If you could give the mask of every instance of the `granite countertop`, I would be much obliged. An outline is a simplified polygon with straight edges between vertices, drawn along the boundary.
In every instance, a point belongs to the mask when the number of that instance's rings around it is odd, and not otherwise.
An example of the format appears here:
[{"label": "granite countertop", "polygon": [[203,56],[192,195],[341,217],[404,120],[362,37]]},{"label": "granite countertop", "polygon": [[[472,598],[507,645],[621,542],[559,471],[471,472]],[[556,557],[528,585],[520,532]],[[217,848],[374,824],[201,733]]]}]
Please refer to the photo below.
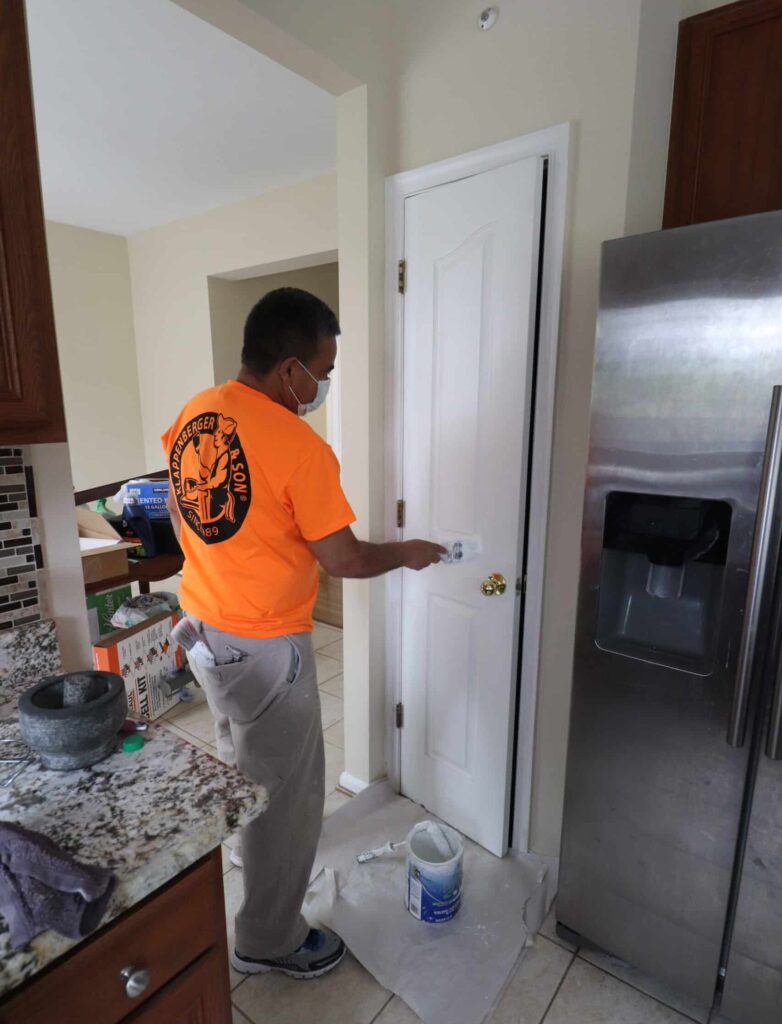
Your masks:
[{"label": "granite countertop", "polygon": [[[126,911],[218,846],[223,839],[267,808],[268,795],[263,787],[252,784],[236,771],[158,725],[150,724],[144,748],[133,754],[117,752],[91,768],[68,772],[49,771],[34,762],[7,788],[0,787],[0,818],[42,832],[79,860],[111,868],[117,876],[117,887],[101,927]],[[79,943],[48,930],[17,953],[10,948],[7,927],[0,917],[0,997]],[[0,741],[4,756],[12,756],[21,742],[13,701],[0,709]],[[0,765],[0,783],[9,775],[5,765]]]}]

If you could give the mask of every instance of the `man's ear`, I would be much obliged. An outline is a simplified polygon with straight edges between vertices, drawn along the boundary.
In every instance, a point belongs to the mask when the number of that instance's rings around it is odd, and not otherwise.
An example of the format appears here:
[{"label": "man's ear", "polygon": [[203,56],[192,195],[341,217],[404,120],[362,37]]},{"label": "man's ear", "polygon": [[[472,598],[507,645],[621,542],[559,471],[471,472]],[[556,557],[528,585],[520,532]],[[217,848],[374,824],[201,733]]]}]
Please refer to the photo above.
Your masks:
[{"label": "man's ear", "polygon": [[293,369],[297,364],[298,360],[294,357],[289,357],[278,364],[278,371],[283,379],[287,382],[291,378]]}]

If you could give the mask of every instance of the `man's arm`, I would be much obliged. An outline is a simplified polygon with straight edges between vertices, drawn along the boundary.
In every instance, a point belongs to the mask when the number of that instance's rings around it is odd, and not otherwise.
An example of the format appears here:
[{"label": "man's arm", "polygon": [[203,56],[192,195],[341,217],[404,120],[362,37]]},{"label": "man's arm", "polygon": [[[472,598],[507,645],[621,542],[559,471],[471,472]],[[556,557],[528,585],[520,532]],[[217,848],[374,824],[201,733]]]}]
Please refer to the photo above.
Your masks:
[{"label": "man's arm", "polygon": [[446,549],[439,545],[423,540],[415,540],[377,544],[358,540],[349,526],[317,541],[310,541],[309,545],[325,572],[334,577],[353,578],[363,578],[376,577],[398,568],[422,569],[439,562]]},{"label": "man's arm", "polygon": [[167,508],[170,514],[171,521],[177,541],[180,542],[181,526],[181,515],[175,499],[173,488],[173,483],[170,483],[169,491],[167,496],[166,503]]}]

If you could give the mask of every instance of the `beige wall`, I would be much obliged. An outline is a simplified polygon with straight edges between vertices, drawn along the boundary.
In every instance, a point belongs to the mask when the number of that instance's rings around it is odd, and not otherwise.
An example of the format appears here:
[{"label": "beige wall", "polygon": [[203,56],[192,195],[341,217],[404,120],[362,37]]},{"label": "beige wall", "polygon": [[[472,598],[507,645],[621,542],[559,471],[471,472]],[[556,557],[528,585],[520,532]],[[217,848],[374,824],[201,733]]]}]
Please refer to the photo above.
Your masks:
[{"label": "beige wall", "polygon": [[162,453],[159,438],[191,395],[214,384],[208,280],[210,276],[279,264],[280,271],[300,261],[322,262],[324,257],[333,259],[337,244],[336,176],[330,174],[232,205],[132,235],[128,240],[147,471],[161,467]]},{"label": "beige wall", "polygon": [[[600,241],[623,233],[640,6],[627,0],[592,0],[588,3],[555,0],[542,4],[503,4],[496,29],[485,35],[475,28],[475,5],[467,0],[451,0],[447,20],[444,3],[418,5],[415,33],[403,31],[400,43],[399,130],[396,169],[412,167],[568,120],[575,124],[564,278],[550,501],[550,531],[546,563],[531,829],[533,848],[549,856],[558,853],[564,777],[583,489]],[[415,4],[404,2],[408,17],[413,17]]]},{"label": "beige wall", "polygon": [[145,467],[136,360],[127,241],[124,237],[47,221],[46,229],[58,349],[74,486],[79,490],[138,474]]},{"label": "beige wall", "polygon": [[[382,535],[383,375],[383,176],[568,120],[573,126],[556,409],[533,790],[532,847],[545,855],[558,854],[566,754],[580,526],[601,241],[624,234],[626,226],[646,230],[659,226],[667,140],[675,30],[683,0],[551,0],[544,4],[503,3],[496,29],[482,34],[475,25],[479,9],[471,0],[400,0],[392,5],[379,0],[244,0],[243,8],[254,10],[294,38],[289,64],[304,74],[303,43],[365,84],[341,94],[338,103],[340,293],[343,330],[351,332],[351,359],[345,361],[344,388],[357,400],[343,403],[344,477],[364,535]],[[367,780],[383,769],[382,591],[375,584],[352,583],[345,590],[346,763],[350,773]],[[220,21],[233,0],[178,0],[241,35],[237,22]],[[276,60],[288,61],[284,37],[277,33],[269,52]],[[263,50],[262,33],[246,40]]]},{"label": "beige wall", "polygon": [[714,2],[714,0],[684,0],[685,6],[685,10],[682,17],[689,17],[715,9],[727,5],[723,0],[719,2]]},{"label": "beige wall", "polygon": [[630,164],[628,177],[625,234],[635,234],[659,229],[662,221],[678,28],[680,21],[723,5],[710,0],[642,0],[641,7],[632,128]]},{"label": "beige wall", "polygon": [[[210,277],[208,283],[214,374],[215,383],[220,383],[235,376],[239,368],[245,320],[253,305],[268,292],[281,287],[295,287],[311,292],[327,304],[339,317],[339,297],[338,264],[333,262],[313,267],[239,280]],[[307,421],[320,436],[327,440],[327,401],[321,408],[307,416]]]},{"label": "beige wall", "polygon": [[[248,4],[356,75],[366,75],[365,96],[350,92],[338,103],[338,139],[348,116],[356,120],[361,99],[369,148],[362,194],[354,187],[340,206],[340,217],[360,223],[356,244],[368,260],[363,283],[369,308],[363,333],[366,367],[362,372],[368,409],[343,407],[343,436],[362,436],[358,465],[382,465],[383,403],[382,348],[375,330],[382,330],[383,290],[382,176],[568,120],[574,125],[551,501],[551,539],[548,550],[536,742],[532,832],[533,848],[552,855],[558,852],[564,773],[580,521],[600,242],[624,230],[641,0],[595,0],[588,4],[557,0],[544,4],[502,5],[498,27],[486,34],[476,28],[477,8],[468,0],[399,1],[393,27],[383,26],[378,4],[359,5],[386,35],[385,60],[365,60],[355,54],[363,42],[347,24],[363,16],[350,5],[319,4],[312,0],[246,0]],[[363,605],[352,616],[346,587],[346,751],[348,772],[376,774],[377,758],[353,745],[349,708],[367,685],[351,665],[352,627],[368,638],[369,702],[363,720],[376,728],[374,750],[382,750],[378,697],[382,692],[382,622],[376,597],[365,592]],[[370,535],[382,528],[382,474],[376,474],[361,512]],[[350,300],[345,289],[362,285],[348,270],[349,251],[340,237],[342,317],[346,322]],[[359,166],[358,155],[346,143],[338,148],[340,177],[346,157]],[[351,452],[346,444],[343,455],[347,482],[351,475]]]}]

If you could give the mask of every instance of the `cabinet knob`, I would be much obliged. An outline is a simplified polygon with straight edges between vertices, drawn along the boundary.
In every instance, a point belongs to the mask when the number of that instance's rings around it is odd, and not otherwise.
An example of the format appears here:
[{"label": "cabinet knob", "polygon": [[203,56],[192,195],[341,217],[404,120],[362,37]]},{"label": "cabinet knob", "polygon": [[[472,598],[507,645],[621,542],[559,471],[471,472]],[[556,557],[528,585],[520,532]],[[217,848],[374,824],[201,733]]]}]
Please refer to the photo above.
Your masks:
[{"label": "cabinet knob", "polygon": [[150,972],[145,969],[136,967],[132,965],[128,965],[121,970],[121,977],[125,983],[125,992],[128,997],[132,999],[136,998],[142,994],[148,987],[150,980]]}]

